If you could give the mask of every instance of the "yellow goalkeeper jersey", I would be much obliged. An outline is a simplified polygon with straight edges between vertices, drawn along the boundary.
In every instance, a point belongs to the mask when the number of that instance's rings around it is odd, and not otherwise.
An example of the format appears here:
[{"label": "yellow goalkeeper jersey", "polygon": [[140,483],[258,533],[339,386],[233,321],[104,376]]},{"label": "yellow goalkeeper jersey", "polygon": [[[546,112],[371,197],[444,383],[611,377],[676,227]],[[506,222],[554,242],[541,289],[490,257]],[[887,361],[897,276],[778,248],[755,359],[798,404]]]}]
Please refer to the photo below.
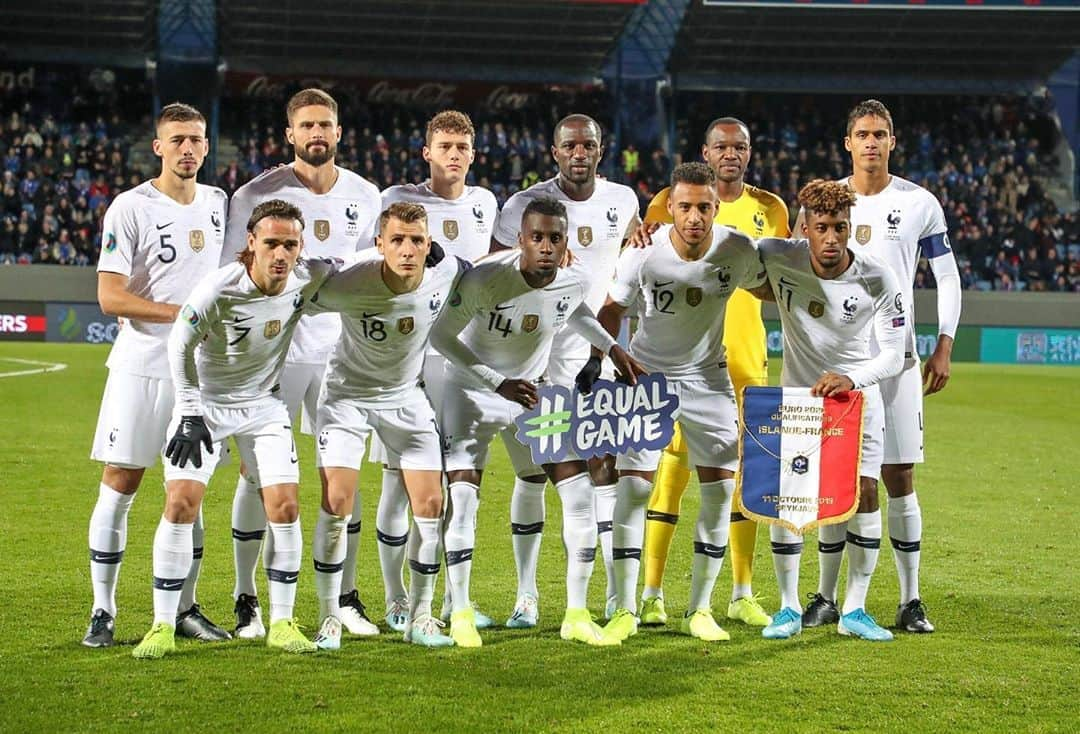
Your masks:
[{"label": "yellow goalkeeper jersey", "polygon": [[[739,395],[743,386],[767,384],[767,364],[766,333],[762,319],[760,301],[741,288],[733,294],[728,303],[725,318],[723,342],[726,350],[729,373]],[[745,184],[741,195],[733,202],[720,201],[714,222],[733,228],[755,239],[768,236],[787,237],[790,233],[787,207],[781,198],[767,191]],[[665,188],[654,197],[648,206],[645,218],[647,222],[672,223],[672,218],[667,209],[669,188]]]}]

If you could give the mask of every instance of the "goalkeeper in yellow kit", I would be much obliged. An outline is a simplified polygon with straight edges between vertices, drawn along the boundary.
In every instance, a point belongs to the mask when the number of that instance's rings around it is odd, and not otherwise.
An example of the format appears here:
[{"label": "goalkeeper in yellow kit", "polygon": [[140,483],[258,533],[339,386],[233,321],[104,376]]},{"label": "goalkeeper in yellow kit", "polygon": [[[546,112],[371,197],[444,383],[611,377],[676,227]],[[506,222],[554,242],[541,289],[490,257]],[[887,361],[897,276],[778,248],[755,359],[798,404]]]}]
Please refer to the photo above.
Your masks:
[{"label": "goalkeeper in yellow kit", "polygon": [[[745,183],[744,178],[751,152],[749,128],[736,118],[725,117],[713,121],[707,128],[702,153],[704,160],[717,173],[718,209],[715,221],[755,238],[789,236],[788,208],[778,196]],[[667,621],[662,592],[663,575],[683,496],[690,477],[687,450],[677,426],[674,438],[664,453],[656,474],[647,514],[645,545],[645,582],[640,617],[642,625],[662,625]],[[737,290],[727,304],[723,338],[729,374],[741,409],[743,387],[767,384],[766,332],[761,316],[761,302],[743,290]],[[733,592],[726,616],[751,625],[765,627],[771,620],[751,592],[752,566],[757,530],[755,523],[733,511],[729,539],[733,577]],[[669,189],[664,188],[648,205],[643,231],[652,231],[657,223],[672,222],[666,208]]]}]

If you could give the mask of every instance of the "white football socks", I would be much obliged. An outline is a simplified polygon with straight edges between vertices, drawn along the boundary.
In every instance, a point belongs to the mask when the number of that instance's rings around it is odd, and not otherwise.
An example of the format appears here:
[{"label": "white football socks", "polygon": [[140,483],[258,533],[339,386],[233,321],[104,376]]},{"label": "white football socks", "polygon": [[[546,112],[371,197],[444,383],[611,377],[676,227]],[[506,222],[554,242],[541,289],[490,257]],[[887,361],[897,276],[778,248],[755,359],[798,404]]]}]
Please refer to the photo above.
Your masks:
[{"label": "white football socks", "polygon": [[920,598],[919,585],[919,572],[921,555],[922,518],[921,509],[915,492],[900,498],[888,498],[888,528],[898,575],[900,591],[900,604],[904,605],[914,599]]},{"label": "white football socks", "polygon": [[858,608],[865,608],[866,598],[871,578],[875,569],[879,554],[882,524],[880,511],[876,510],[872,512],[857,513],[850,518],[847,525],[847,541],[849,557],[847,583],[842,613],[846,614]]},{"label": "white football socks", "polygon": [[399,470],[383,467],[381,493],[377,507],[376,522],[377,547],[387,606],[396,598],[406,596],[403,571],[406,558],[409,527],[408,511],[409,499]]},{"label": "white football socks", "polygon": [[555,485],[561,499],[563,511],[563,521],[562,536],[567,558],[566,585],[568,609],[586,609],[588,587],[594,567],[597,539],[597,524],[594,505],[596,495],[589,473],[585,472],[564,480]]},{"label": "white football socks", "polygon": [[653,483],[641,477],[628,475],[619,478],[617,485],[617,497],[613,513],[612,553],[616,582],[617,607],[637,613],[636,592],[644,534],[646,509]]},{"label": "white football socks", "polygon": [[232,529],[235,577],[233,598],[237,598],[242,594],[257,596],[256,573],[260,548],[265,535],[266,525],[266,517],[263,502],[257,484],[240,474],[237,483],[232,504]]},{"label": "white football socks", "polygon": [[126,546],[127,519],[135,494],[121,494],[102,482],[99,486],[99,495],[90,519],[88,541],[90,557],[90,572],[94,599],[93,610],[103,609],[112,616],[116,616],[115,593],[119,571]]},{"label": "white football socks", "polygon": [[539,555],[545,518],[544,492],[546,484],[526,482],[519,478],[515,478],[511,499],[510,516],[513,549],[518,581],[517,595],[530,594],[538,598],[536,578]]},{"label": "white football socks", "polygon": [[320,506],[313,541],[313,561],[315,576],[315,587],[320,609],[319,616],[320,620],[328,616],[340,617],[339,597],[341,586],[341,578],[346,548],[346,529],[350,516],[338,516],[327,512]]},{"label": "white football socks", "polygon": [[690,598],[687,610],[710,609],[712,593],[726,553],[729,535],[731,502],[735,486],[734,478],[700,483],[701,497],[700,508],[695,528],[694,549]]},{"label": "white football socks", "polygon": [[297,581],[301,565],[302,549],[302,535],[300,523],[298,519],[290,523],[268,523],[272,540],[268,543],[269,553],[264,556],[264,564],[268,580],[271,624],[281,619],[292,619],[294,610]]},{"label": "white football socks", "polygon": [[470,606],[469,588],[476,529],[475,523],[479,502],[479,486],[468,482],[458,481],[449,483],[448,491],[449,499],[445,518],[443,543],[445,548],[446,570],[446,587],[450,597],[453,611],[459,611]]},{"label": "white football socks", "polygon": [[165,623],[171,626],[175,626],[181,591],[192,562],[192,523],[172,523],[162,517],[155,533],[153,544],[153,591],[154,623]]}]

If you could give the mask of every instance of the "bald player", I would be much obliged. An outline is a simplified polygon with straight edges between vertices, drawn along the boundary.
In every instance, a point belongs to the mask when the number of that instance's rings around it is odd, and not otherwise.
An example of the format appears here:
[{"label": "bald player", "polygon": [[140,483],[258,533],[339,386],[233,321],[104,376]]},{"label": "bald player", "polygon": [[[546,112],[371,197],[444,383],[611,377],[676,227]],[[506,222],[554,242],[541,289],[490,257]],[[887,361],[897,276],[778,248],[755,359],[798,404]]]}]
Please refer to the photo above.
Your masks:
[{"label": "bald player", "polygon": [[[745,183],[745,175],[752,151],[748,125],[733,117],[722,117],[711,122],[705,132],[702,157],[716,175],[718,206],[715,221],[756,239],[763,237],[786,237],[790,232],[787,207],[778,196]],[[687,449],[679,426],[670,446],[665,450],[657,472],[647,514],[645,550],[645,581],[641,609],[641,624],[662,626],[667,621],[662,588],[665,567],[682,499],[690,477]],[[761,318],[761,301],[742,289],[735,291],[727,304],[723,337],[729,374],[741,409],[743,387],[767,384],[766,332]],[[733,510],[729,538],[733,580],[733,590],[726,616],[751,625],[765,627],[771,620],[752,593],[752,563],[756,539],[757,525]],[[650,202],[643,225],[636,236],[644,238],[660,224],[673,221],[667,209],[669,189],[665,188]]]}]

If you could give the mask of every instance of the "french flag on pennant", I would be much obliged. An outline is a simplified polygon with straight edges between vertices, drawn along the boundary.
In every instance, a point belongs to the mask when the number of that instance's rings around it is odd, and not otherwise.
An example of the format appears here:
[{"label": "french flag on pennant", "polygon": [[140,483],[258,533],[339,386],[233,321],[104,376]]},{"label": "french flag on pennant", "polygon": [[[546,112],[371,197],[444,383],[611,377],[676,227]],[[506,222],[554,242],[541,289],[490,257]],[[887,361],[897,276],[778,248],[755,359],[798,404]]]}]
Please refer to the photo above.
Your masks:
[{"label": "french flag on pennant", "polygon": [[782,525],[799,534],[817,526],[845,522],[857,508],[862,439],[863,394],[857,390],[828,398],[812,397],[809,388],[749,387],[744,390],[737,497],[740,511],[749,518],[766,523]]}]

